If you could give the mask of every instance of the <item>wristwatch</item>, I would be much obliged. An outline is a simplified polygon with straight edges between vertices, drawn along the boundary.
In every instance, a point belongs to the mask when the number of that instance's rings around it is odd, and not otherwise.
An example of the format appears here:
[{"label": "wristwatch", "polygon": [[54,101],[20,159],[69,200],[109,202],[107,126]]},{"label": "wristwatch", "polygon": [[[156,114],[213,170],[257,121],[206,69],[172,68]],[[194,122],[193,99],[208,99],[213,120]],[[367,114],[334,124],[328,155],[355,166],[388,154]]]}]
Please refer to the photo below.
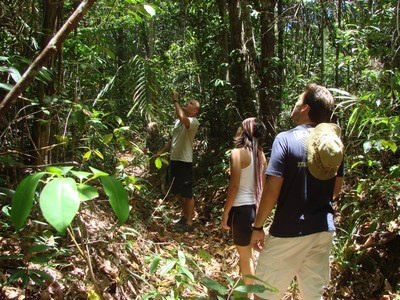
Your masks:
[{"label": "wristwatch", "polygon": [[252,230],[259,231],[263,231],[263,226],[259,227],[252,226]]}]

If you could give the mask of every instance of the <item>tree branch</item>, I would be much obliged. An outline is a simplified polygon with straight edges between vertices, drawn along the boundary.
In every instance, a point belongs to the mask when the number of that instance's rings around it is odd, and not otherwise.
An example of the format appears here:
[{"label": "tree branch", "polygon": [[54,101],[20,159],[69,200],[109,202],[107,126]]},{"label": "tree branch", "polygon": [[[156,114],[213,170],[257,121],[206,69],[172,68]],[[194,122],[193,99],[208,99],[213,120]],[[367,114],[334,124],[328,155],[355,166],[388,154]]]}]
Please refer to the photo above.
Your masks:
[{"label": "tree branch", "polygon": [[51,39],[46,47],[33,62],[25,72],[21,78],[0,103],[0,119],[3,118],[13,103],[18,97],[28,86],[42,67],[51,57],[55,53],[60,49],[64,41],[77,24],[97,0],[84,0],[77,8],[52,39]]}]

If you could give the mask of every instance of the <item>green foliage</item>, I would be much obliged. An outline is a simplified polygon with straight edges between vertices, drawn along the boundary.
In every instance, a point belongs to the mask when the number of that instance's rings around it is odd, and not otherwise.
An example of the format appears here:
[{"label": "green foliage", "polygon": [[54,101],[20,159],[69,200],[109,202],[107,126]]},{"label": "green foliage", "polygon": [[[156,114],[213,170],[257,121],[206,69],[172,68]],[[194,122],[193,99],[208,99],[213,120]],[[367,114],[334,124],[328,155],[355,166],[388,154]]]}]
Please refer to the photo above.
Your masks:
[{"label": "green foliage", "polygon": [[101,176],[100,178],[105,192],[109,198],[110,203],[119,220],[119,224],[121,225],[125,222],[129,215],[129,208],[128,195],[126,191],[122,185],[118,180],[111,176]]},{"label": "green foliage", "polygon": [[[71,178],[55,178],[45,185],[40,195],[40,207],[44,217],[59,233],[64,234],[67,228],[72,221],[79,209],[80,199],[75,181]],[[13,206],[11,212],[15,211]]]},{"label": "green foliage", "polygon": [[29,215],[33,205],[34,194],[39,181],[45,174],[44,172],[34,174],[30,175],[23,180],[20,184],[16,190],[14,195],[12,199],[12,205],[11,216],[13,223],[17,230],[21,228]]},{"label": "green foliage", "polygon": [[[99,170],[92,168],[92,173],[79,171],[74,171],[72,167],[48,167],[47,171],[29,175],[19,184],[12,199],[11,212],[11,220],[18,231],[25,222],[31,211],[35,197],[35,193],[40,180],[45,175],[49,175],[41,190],[39,198],[40,208],[46,221],[56,229],[59,233],[64,234],[66,230],[79,210],[80,202],[90,200],[96,198],[98,194],[97,190],[86,183],[100,177],[103,188],[109,199],[111,206],[118,218],[120,226],[125,222],[129,215],[129,209],[128,194],[120,182],[113,177]],[[78,177],[79,181],[78,184],[72,177],[67,177],[69,174]],[[84,178],[88,178],[85,182],[81,183]]]},{"label": "green foliage", "polygon": [[[150,273],[158,276],[161,278],[172,276],[175,280],[175,284],[170,291],[169,295],[157,292],[152,292],[144,296],[142,299],[182,299],[185,292],[190,291],[196,295],[196,299],[209,299],[204,297],[204,293],[208,294],[212,293],[218,299],[246,299],[248,293],[260,293],[266,290],[273,292],[277,290],[254,276],[246,275],[246,277],[254,279],[257,283],[253,285],[245,285],[243,281],[239,280],[235,281],[227,275],[228,284],[227,286],[205,275],[203,270],[198,266],[191,256],[180,250],[178,250],[175,257],[163,258],[159,255],[156,255],[150,259],[149,269]],[[201,249],[198,255],[206,261],[211,258],[210,254]],[[200,285],[203,292],[199,292],[199,288],[194,287]]]},{"label": "green foliage", "polygon": [[128,111],[127,118],[131,115],[134,110],[139,110],[140,113],[148,118],[154,118],[157,111],[157,107],[159,103],[159,84],[157,78],[156,70],[154,62],[145,60],[137,55],[130,59],[125,66],[127,75],[123,84],[125,87],[128,94],[132,95],[132,108]]}]

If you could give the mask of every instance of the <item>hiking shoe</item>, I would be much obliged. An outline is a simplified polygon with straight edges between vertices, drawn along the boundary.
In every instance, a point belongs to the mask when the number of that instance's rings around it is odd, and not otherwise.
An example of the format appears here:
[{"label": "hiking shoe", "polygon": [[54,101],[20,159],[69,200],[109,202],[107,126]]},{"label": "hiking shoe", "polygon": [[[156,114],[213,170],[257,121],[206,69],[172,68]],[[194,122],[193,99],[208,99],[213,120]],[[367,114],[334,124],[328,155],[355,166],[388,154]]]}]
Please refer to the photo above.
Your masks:
[{"label": "hiking shoe", "polygon": [[194,226],[192,225],[186,224],[184,224],[178,227],[176,227],[176,231],[179,232],[183,233],[186,232],[193,232],[194,230]]}]

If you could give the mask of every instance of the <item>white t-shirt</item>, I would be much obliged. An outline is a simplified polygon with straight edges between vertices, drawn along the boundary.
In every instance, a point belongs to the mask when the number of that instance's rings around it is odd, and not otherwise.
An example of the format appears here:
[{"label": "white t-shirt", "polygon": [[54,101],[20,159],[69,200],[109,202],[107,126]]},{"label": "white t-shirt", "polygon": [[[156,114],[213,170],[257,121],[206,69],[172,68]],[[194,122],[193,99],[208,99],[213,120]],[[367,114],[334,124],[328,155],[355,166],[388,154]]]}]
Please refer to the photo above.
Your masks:
[{"label": "white t-shirt", "polygon": [[173,129],[172,135],[171,156],[171,160],[178,161],[189,162],[193,162],[193,142],[199,126],[198,120],[194,117],[189,117],[190,125],[188,129],[186,127],[179,119],[176,122]]}]

